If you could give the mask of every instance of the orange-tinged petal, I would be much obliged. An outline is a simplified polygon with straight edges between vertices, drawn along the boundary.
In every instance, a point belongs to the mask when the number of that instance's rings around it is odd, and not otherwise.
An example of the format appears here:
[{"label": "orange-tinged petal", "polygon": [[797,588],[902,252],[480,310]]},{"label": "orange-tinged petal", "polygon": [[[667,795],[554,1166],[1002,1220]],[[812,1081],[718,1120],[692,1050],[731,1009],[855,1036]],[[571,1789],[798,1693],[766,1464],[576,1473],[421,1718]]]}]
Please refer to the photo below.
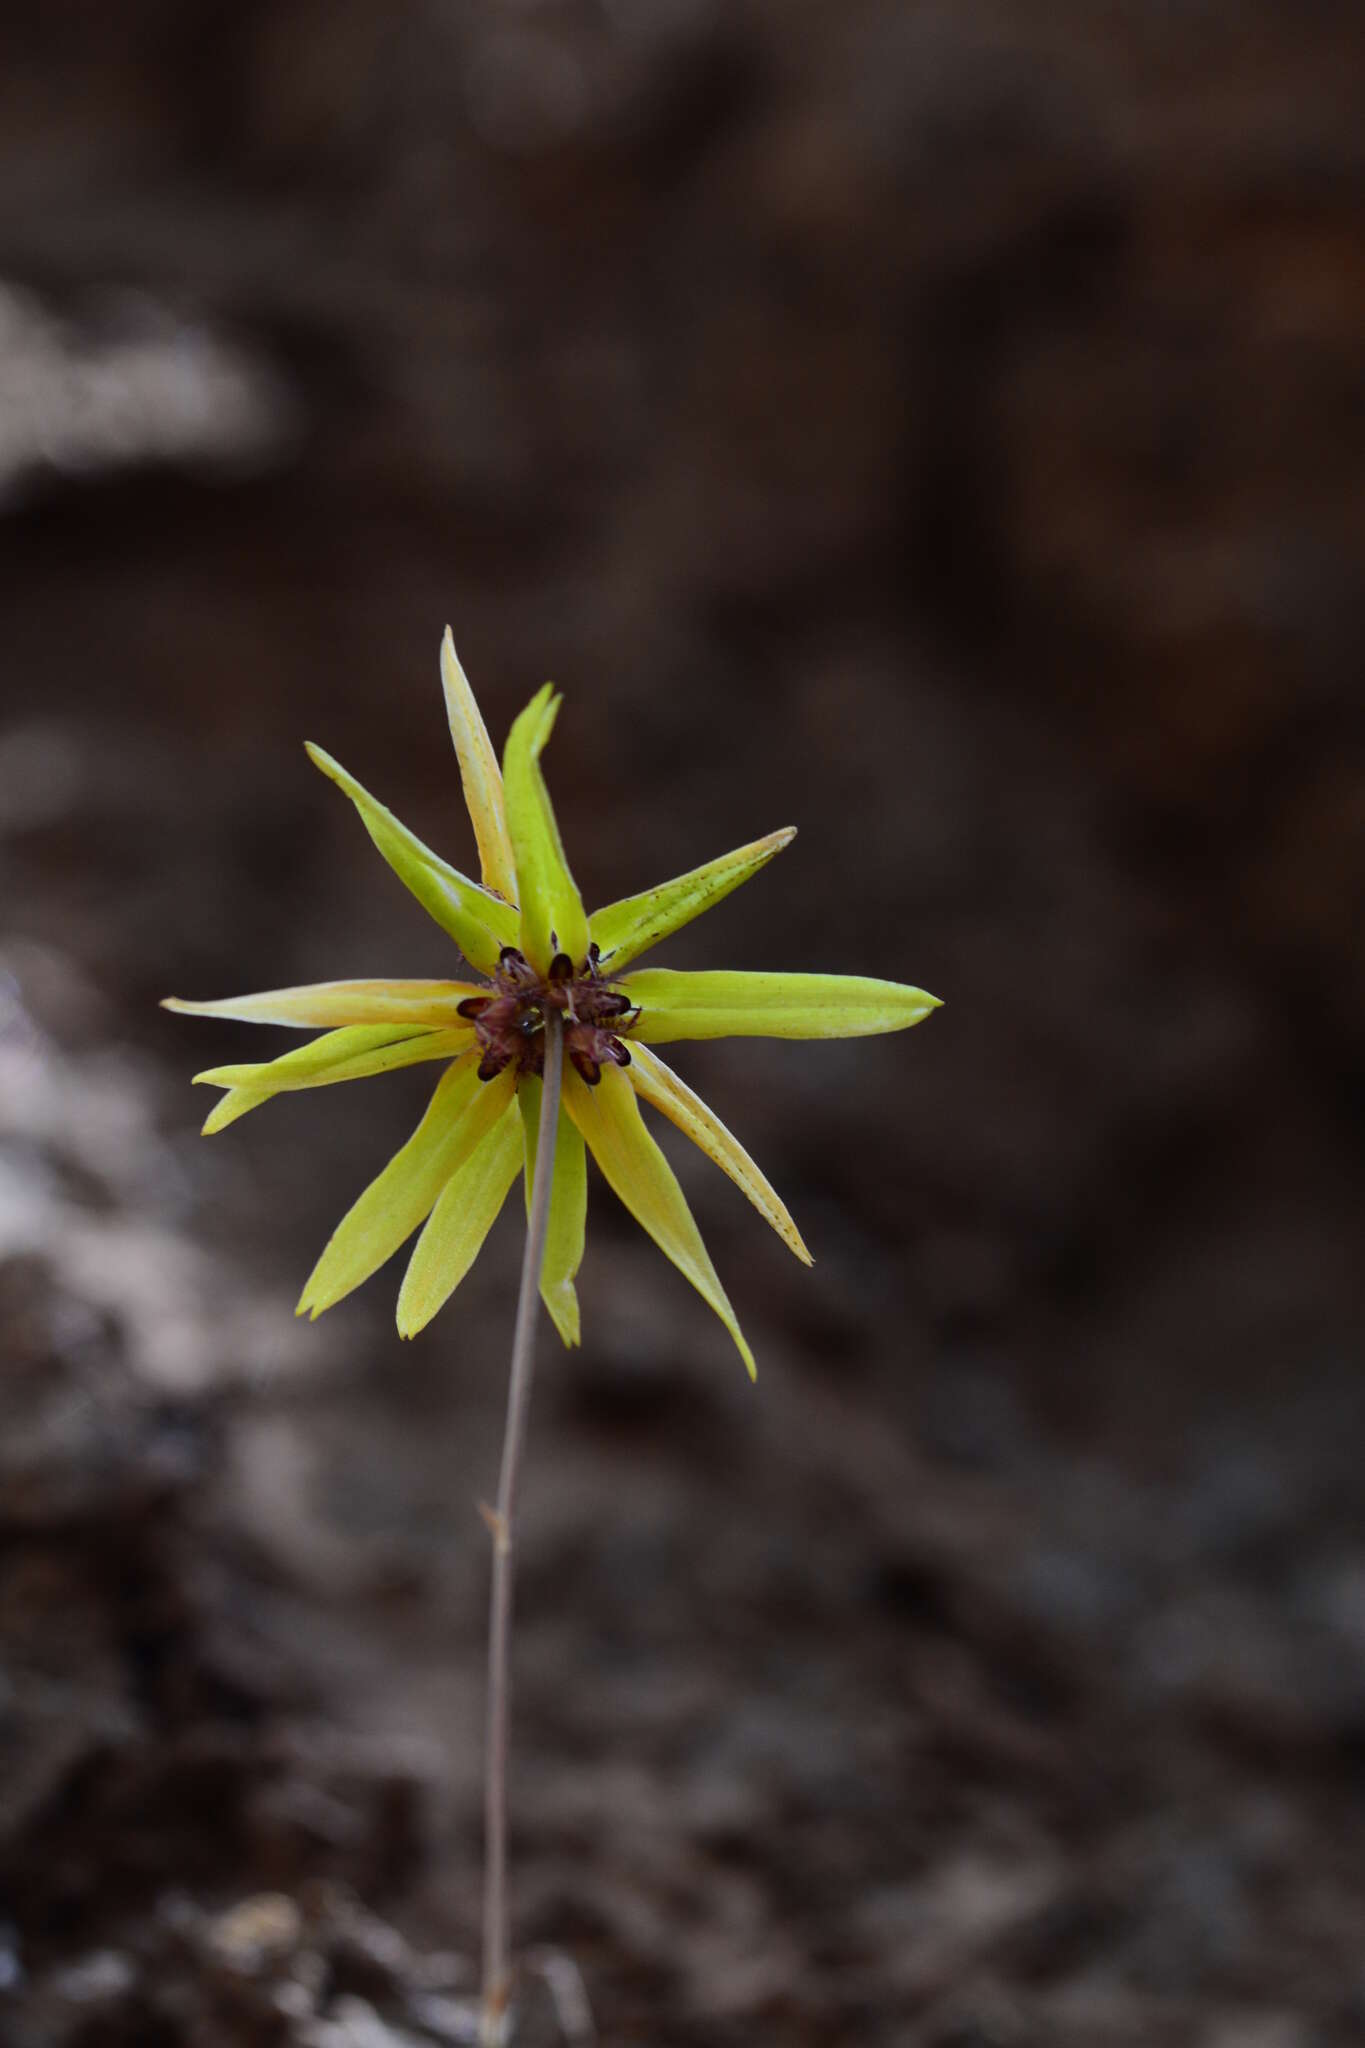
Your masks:
[{"label": "orange-tinged petal", "polygon": [[556,953],[566,953],[578,967],[586,961],[589,933],[581,897],[569,869],[540,766],[540,756],[550,736],[561,700],[547,683],[513,723],[504,754],[504,790],[507,820],[516,863],[517,897],[521,909],[520,946],[527,958],[543,975]]},{"label": "orange-tinged petal", "polygon": [[304,1028],[321,1028],[389,1024],[436,1028],[458,1028],[463,1021],[458,1014],[459,1002],[488,992],[481,984],[449,981],[376,979],[326,982],[209,1001],[164,998],[161,1006],[179,1013]]},{"label": "orange-tinged petal", "polygon": [[814,1263],[784,1203],[750,1156],[709,1107],[649,1047],[635,1043],[628,1075],[640,1097],[663,1113],[733,1180],[798,1258],[808,1266]]},{"label": "orange-tinged petal", "polygon": [[471,1050],[454,1063],[439,1083],[427,1111],[413,1135],[363,1193],[340,1222],[306,1284],[296,1312],[317,1315],[350,1293],[382,1265],[429,1215],[447,1181],[497,1121],[513,1095],[516,1073],[510,1068],[490,1083],[479,1083],[476,1072],[477,1050]]},{"label": "orange-tinged petal", "polygon": [[610,1186],[653,1239],[714,1310],[733,1338],[752,1378],[755,1374],[754,1360],[671,1167],[646,1128],[625,1070],[608,1066],[596,1087],[589,1088],[572,1069],[564,1074],[564,1102]]},{"label": "orange-tinged petal", "polygon": [[483,884],[511,903],[516,901],[516,871],[506,820],[501,769],[473,692],[457,656],[450,628],[446,628],[441,649],[441,673],[449,724],[459,766],[463,790],[479,853]]},{"label": "orange-tinged petal", "polygon": [[522,1166],[523,1152],[520,1118],[509,1100],[494,1126],[449,1177],[418,1239],[401,1285],[397,1307],[397,1327],[401,1337],[411,1338],[433,1318],[472,1266]]},{"label": "orange-tinged petal", "polygon": [[612,903],[591,915],[590,934],[599,947],[604,969],[613,973],[712,907],[757,872],[795,839],[795,827],[783,828],[641,894]]},{"label": "orange-tinged petal", "polygon": [[622,985],[643,1013],[631,1028],[631,1040],[646,1043],[748,1035],[798,1039],[837,1038],[899,1031],[917,1023],[940,1005],[937,999],[909,985],[867,977],[815,974],[645,969],[625,977]]},{"label": "orange-tinged petal", "polygon": [[[587,1191],[586,1160],[582,1136],[561,1105],[556,1138],[554,1174],[540,1282],[541,1297],[566,1347],[580,1343],[581,1320],[574,1280],[582,1261],[585,1243]],[[528,1219],[537,1156],[541,1085],[538,1077],[524,1077],[517,1091],[524,1131],[525,1184]]]},{"label": "orange-tinged petal", "polygon": [[517,921],[515,909],[444,862],[324,750],[309,742],[305,748],[312,762],[353,801],[377,850],[437,924],[453,939],[470,963],[484,973],[493,971],[501,946],[516,943]]}]

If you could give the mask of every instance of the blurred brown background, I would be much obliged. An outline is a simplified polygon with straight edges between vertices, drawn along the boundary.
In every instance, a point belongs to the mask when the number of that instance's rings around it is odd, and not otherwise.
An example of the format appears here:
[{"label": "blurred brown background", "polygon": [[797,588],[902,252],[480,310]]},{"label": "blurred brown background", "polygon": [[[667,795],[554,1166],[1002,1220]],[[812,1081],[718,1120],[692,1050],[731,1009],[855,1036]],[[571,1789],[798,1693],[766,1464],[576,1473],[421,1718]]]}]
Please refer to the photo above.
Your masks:
[{"label": "blurred brown background", "polygon": [[190,1072],[279,1039],[160,1015],[153,1001],[359,973],[444,972],[450,955],[299,748],[315,737],[457,864],[473,861],[444,730],[435,653],[447,619],[496,735],[547,675],[567,690],[550,776],[580,882],[600,902],[792,820],[797,846],[666,955],[671,964],[831,967],[917,980],[948,1003],[921,1031],[857,1045],[683,1048],[678,1062],[772,1172],[818,1257],[807,1275],[704,1163],[679,1165],[761,1364],[754,1392],[707,1312],[595,1183],[579,1354],[545,1339],[527,1487],[514,1784],[517,1933],[578,1958],[607,2043],[1327,2048],[1365,2035],[1365,1543],[1360,1258],[1365,810],[1361,547],[1365,516],[1365,158],[1359,9],[1346,0],[1052,0],[523,0],[48,6],[9,0],[0,55],[0,1337],[0,2034],[19,2048],[358,2048],[455,2040],[477,1921],[485,1541],[473,1505],[493,1484],[518,1244],[512,1220],[434,1329],[407,1348],[392,1333],[396,1270],[312,1329],[289,1311],[331,1224],[417,1117],[425,1071],[284,1100],[208,1144]]}]

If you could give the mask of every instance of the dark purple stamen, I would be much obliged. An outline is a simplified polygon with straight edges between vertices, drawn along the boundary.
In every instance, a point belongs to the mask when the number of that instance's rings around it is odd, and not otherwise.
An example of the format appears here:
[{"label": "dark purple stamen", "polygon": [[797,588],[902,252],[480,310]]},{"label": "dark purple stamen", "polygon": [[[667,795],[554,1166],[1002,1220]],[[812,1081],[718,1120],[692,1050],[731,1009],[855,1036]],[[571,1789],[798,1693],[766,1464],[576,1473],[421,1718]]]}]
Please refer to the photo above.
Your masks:
[{"label": "dark purple stamen", "polygon": [[611,987],[599,977],[597,946],[592,945],[583,969],[576,970],[568,954],[555,953],[547,976],[541,977],[517,948],[503,947],[489,993],[466,998],[457,1006],[458,1014],[472,1022],[481,1051],[478,1078],[489,1081],[515,1060],[519,1072],[539,1074],[543,1068],[545,1011],[553,1008],[563,1021],[565,1053],[588,1086],[599,1082],[603,1064],[629,1065],[631,1056],[619,1033],[630,1029],[640,1013],[623,991]]}]

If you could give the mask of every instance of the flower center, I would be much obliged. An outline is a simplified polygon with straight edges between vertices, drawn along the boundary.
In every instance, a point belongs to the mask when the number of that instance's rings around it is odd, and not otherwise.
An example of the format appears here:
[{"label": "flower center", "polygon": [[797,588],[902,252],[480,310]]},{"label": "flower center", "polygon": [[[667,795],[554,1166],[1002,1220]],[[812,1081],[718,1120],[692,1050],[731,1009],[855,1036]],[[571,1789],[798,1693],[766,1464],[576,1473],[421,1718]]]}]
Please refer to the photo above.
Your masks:
[{"label": "flower center", "polygon": [[546,1014],[552,1010],[562,1018],[565,1053],[586,1084],[596,1085],[604,1062],[626,1067],[631,1055],[618,1032],[628,1031],[638,1015],[627,994],[603,981],[598,968],[598,948],[594,943],[582,968],[577,970],[567,954],[556,954],[547,975],[542,977],[517,948],[503,948],[489,994],[467,998],[458,1005],[459,1014],[472,1022],[481,1052],[478,1077],[487,1082],[514,1062],[520,1072],[539,1075],[543,1069]]}]

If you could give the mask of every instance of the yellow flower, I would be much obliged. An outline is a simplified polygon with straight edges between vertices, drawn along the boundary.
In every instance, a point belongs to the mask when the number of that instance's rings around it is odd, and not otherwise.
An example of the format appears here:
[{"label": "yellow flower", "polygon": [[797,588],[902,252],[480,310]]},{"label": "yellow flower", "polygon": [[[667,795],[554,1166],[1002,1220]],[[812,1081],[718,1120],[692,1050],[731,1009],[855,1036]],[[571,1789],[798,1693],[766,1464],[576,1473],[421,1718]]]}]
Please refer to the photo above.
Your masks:
[{"label": "yellow flower", "polygon": [[433,1317],[469,1269],[519,1173],[529,1198],[534,1168],[545,1011],[559,1013],[567,1055],[541,1295],[566,1345],[580,1340],[575,1278],[584,1251],[587,1148],[615,1193],[728,1327],[752,1376],[754,1361],[671,1168],[644,1123],[641,1100],[671,1119],[740,1187],[800,1260],[812,1261],[783,1202],[732,1134],[652,1048],[667,1041],[732,1036],[831,1038],[896,1031],[921,1021],[938,1003],[919,989],[885,980],[833,975],[630,969],[640,956],[756,873],[795,836],[785,827],[673,880],[587,915],[566,861],[539,763],[562,701],[547,684],[513,723],[501,770],[448,630],[441,651],[447,712],[481,864],[478,885],[436,856],[319,747],[307,747],[313,762],[352,799],[380,853],[485,981],[339,981],[205,1003],[167,999],[166,1008],[196,1014],[323,1030],[323,1035],[268,1063],[216,1067],[193,1077],[226,1090],[203,1126],[210,1135],[280,1092],[331,1084],[426,1061],[448,1062],[418,1128],[342,1219],[307,1282],[298,1309],[315,1317],[361,1284],[421,1227],[398,1297],[398,1331],[411,1337]]}]

